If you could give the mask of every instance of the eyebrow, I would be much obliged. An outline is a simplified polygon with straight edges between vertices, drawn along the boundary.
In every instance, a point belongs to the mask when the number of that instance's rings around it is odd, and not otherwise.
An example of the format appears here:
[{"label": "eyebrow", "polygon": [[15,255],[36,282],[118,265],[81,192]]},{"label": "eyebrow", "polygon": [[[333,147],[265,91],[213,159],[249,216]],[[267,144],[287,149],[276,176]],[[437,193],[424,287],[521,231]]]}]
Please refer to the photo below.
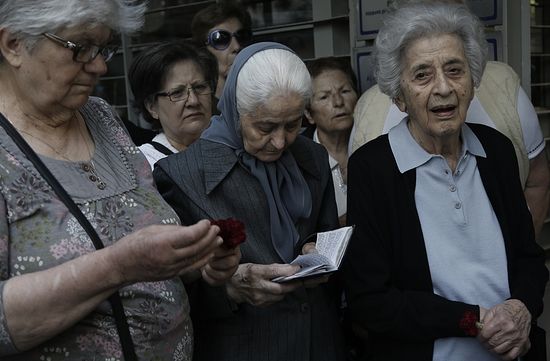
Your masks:
[{"label": "eyebrow", "polygon": [[[455,65],[455,64],[464,65],[465,61],[458,58],[452,58],[450,59],[444,63],[444,66]],[[422,63],[421,64],[415,65],[412,69],[413,73],[418,71],[430,68],[431,66],[430,64]]]}]

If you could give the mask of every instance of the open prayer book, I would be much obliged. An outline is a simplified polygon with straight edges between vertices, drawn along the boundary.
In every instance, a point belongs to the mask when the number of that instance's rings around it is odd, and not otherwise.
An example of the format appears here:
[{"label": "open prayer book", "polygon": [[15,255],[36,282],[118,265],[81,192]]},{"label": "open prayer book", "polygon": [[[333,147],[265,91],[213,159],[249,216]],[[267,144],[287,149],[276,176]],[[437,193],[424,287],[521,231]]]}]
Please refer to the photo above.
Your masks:
[{"label": "open prayer book", "polygon": [[290,276],[284,276],[278,277],[272,280],[274,282],[286,282],[302,278],[314,276],[318,276],[334,272],[338,269],[346,250],[348,243],[353,231],[353,226],[347,226],[335,230],[324,232],[320,232],[316,234],[317,238],[315,247],[318,253],[311,253],[299,256],[290,263],[302,267],[298,272]]}]

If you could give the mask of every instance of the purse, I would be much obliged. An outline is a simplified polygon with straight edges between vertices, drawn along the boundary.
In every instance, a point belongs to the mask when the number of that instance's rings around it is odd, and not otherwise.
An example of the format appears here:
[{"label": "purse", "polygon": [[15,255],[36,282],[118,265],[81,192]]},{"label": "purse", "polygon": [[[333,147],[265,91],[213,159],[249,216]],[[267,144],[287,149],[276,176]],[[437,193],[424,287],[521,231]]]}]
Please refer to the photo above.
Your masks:
[{"label": "purse", "polygon": [[[96,231],[74,202],[70,196],[30,146],[9,121],[0,112],[0,124],[5,130],[19,148],[32,163],[42,176],[49,184],[59,198],[64,203],[71,213],[78,221],[90,238],[96,250],[104,248],[104,245]],[[137,361],[137,357],[120,296],[118,290],[108,298],[111,305],[115,319],[117,330],[120,340],[125,361]]]}]

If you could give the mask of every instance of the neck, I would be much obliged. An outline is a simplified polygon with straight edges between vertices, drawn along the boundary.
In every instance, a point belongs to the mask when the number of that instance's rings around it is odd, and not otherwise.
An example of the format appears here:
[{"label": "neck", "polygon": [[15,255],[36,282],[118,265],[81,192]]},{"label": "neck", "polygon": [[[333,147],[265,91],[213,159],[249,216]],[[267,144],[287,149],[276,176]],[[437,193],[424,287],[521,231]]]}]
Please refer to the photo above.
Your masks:
[{"label": "neck", "polygon": [[3,85],[0,88],[0,111],[12,122],[23,128],[33,128],[42,129],[46,132],[55,131],[60,128],[70,126],[71,119],[74,118],[75,110],[66,108],[56,105],[42,103],[28,96],[28,92],[22,90],[12,75],[6,70],[0,71],[0,83]]},{"label": "neck", "polygon": [[413,138],[424,150],[431,154],[437,154],[442,156],[446,159],[449,166],[453,172],[457,169],[456,168],[462,147],[462,141],[459,133],[451,134],[449,136],[441,137],[435,137],[427,134],[421,131],[418,131],[414,123],[409,120],[407,124],[410,132]]},{"label": "neck", "polygon": [[220,75],[218,78],[215,95],[216,97],[216,98],[220,99],[226,80],[226,78]]},{"label": "neck", "polygon": [[169,135],[165,133],[166,137],[166,138],[171,145],[178,151],[182,151],[186,149],[191,142],[181,141],[183,140],[177,140],[177,138],[175,137],[169,136]]},{"label": "neck", "polygon": [[351,129],[343,131],[336,131],[324,132],[317,128],[317,135],[319,140],[325,147],[329,153],[336,159],[339,158],[335,156],[340,156],[344,155],[347,159],[348,150],[348,146],[350,135]]}]

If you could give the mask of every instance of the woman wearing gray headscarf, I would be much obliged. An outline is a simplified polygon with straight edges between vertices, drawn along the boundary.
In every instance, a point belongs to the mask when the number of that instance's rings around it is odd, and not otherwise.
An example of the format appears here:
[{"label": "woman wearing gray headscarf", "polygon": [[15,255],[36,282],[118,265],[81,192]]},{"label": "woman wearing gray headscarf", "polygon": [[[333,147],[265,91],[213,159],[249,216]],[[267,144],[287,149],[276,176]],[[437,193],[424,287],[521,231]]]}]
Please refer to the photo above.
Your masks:
[{"label": "woman wearing gray headscarf", "polygon": [[196,360],[341,360],[340,333],[336,315],[337,297],[332,298],[323,278],[305,282],[297,281],[283,284],[270,281],[275,277],[291,275],[297,271],[296,267],[287,264],[299,254],[310,249],[304,242],[307,236],[315,232],[336,228],[338,224],[333,188],[326,150],[299,134],[304,107],[311,97],[311,82],[305,64],[290,49],[275,43],[259,43],[243,49],[237,57],[229,74],[219,105],[222,114],[213,118],[212,123],[199,140],[185,151],[158,162],[154,174],[160,192],[174,208],[184,223],[192,223],[201,218],[237,218],[246,224],[247,241],[241,246],[242,258],[238,270],[227,286],[214,288],[200,281],[196,286],[196,303],[192,305],[196,335]]}]

